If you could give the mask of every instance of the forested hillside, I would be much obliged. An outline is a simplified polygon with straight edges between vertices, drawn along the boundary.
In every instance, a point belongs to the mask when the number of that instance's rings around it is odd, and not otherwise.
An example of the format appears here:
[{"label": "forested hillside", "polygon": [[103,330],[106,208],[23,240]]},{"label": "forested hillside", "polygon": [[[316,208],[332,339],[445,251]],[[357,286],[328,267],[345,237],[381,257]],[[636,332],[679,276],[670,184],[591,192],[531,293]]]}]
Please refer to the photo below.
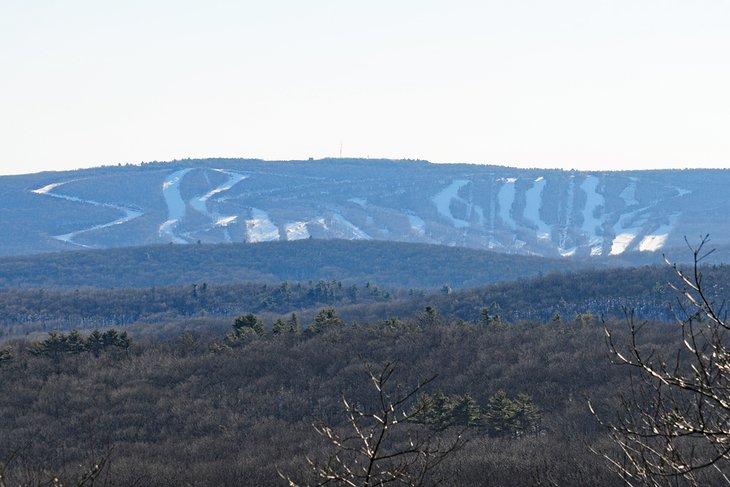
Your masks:
[{"label": "forested hillside", "polygon": [[[436,293],[372,306],[368,319],[383,315],[406,316],[426,306],[433,306],[444,315],[470,321],[479,321],[485,313],[507,321],[534,320],[541,322],[554,320],[571,321],[581,314],[583,319],[599,320],[605,317],[621,317],[632,312],[637,318],[671,322],[675,320],[676,294],[671,285],[683,287],[671,265],[599,270],[587,270],[568,273],[552,273],[539,277],[478,288]],[[704,281],[713,283],[707,291],[713,302],[722,303],[730,298],[730,265],[700,267]]]},{"label": "forested hillside", "polygon": [[[457,291],[443,285],[437,290],[389,289],[370,283],[363,285],[345,284],[339,281],[221,284],[194,283],[189,285],[146,288],[16,289],[0,289],[0,338],[54,330],[87,329],[114,326],[133,326],[136,331],[156,335],[169,335],[194,325],[180,322],[186,320],[225,326],[226,320],[244,313],[254,313],[261,316],[269,328],[278,318],[297,312],[305,327],[322,308],[331,307],[348,323],[381,321],[393,318],[406,319],[431,308],[444,318],[476,323],[492,320],[513,323],[528,320],[543,323],[554,321],[568,323],[578,320],[596,323],[605,318],[624,317],[628,311],[638,318],[668,322],[675,318],[672,308],[675,292],[670,285],[680,285],[673,267],[666,265],[598,270],[585,270],[568,273],[552,272],[542,276]],[[712,283],[710,297],[719,303],[730,296],[730,265],[700,267],[705,280]]]},{"label": "forested hillside", "polygon": [[[0,410],[13,413],[0,415],[0,464],[9,485],[44,483],[57,476],[64,484],[72,483],[95,464],[103,470],[98,485],[283,485],[279,473],[306,484],[316,480],[306,458],[324,464],[335,452],[312,426],[328,425],[343,434],[349,432],[341,397],[364,408],[376,408],[378,399],[362,363],[370,363],[376,371],[389,362],[398,361],[392,385],[411,387],[436,374],[436,379],[406,405],[408,409],[427,401],[429,414],[394,431],[387,447],[396,449],[404,434],[440,438],[447,443],[460,433],[467,442],[429,475],[428,479],[446,478],[444,485],[522,486],[526,484],[589,485],[622,485],[603,458],[588,449],[612,450],[605,431],[587,409],[586,396],[591,397],[597,409],[607,415],[618,406],[618,393],[630,388],[626,369],[608,364],[603,332],[599,327],[570,324],[532,325],[505,328],[448,323],[438,318],[426,321],[416,318],[405,322],[345,327],[334,325],[317,333],[244,334],[240,340],[225,341],[222,335],[202,329],[163,342],[140,339],[129,348],[86,350],[84,334],[74,339],[72,348],[50,348],[15,340],[0,355]],[[652,325],[645,330],[646,344],[660,351],[673,351],[679,337],[665,330],[666,325]],[[511,411],[530,411],[524,420],[516,421]],[[620,332],[624,324],[608,323]]]},{"label": "forested hillside", "polygon": [[[346,285],[339,281],[319,281],[315,283],[291,283],[285,282],[277,284],[245,284],[209,285],[205,283],[171,287],[149,288],[58,290],[34,289],[0,289],[0,339],[4,336],[16,336],[41,331],[97,328],[142,323],[157,324],[189,318],[211,319],[215,317],[229,317],[248,312],[263,313],[268,317],[284,315],[294,312],[307,316],[312,315],[320,307],[346,308],[355,305],[366,307],[372,304],[410,298],[426,293],[419,291],[391,291],[368,283],[364,286]],[[152,325],[150,332],[157,335]]]},{"label": "forested hillside", "polygon": [[184,245],[164,245],[98,250],[85,250],[0,258],[0,287],[76,288],[81,287],[140,287],[224,283],[338,280],[348,284],[364,285],[368,282],[390,288],[436,288],[446,284],[454,288],[472,287],[531,276],[555,270],[571,270],[593,265],[586,263],[444,246],[375,241],[323,240],[311,239],[294,242],[270,242],[254,244]]}]

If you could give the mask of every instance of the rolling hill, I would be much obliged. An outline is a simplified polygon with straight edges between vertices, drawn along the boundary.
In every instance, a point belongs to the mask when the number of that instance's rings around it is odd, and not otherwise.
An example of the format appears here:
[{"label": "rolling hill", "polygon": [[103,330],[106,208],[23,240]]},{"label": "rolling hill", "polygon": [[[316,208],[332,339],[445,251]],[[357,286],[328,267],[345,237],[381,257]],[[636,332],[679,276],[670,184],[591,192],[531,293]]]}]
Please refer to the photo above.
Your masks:
[{"label": "rolling hill", "polygon": [[636,252],[648,256],[683,246],[683,237],[711,233],[717,245],[730,244],[730,224],[725,217],[730,199],[725,189],[730,183],[730,170],[681,170],[617,172],[587,172],[369,159],[336,159],[276,162],[236,159],[202,159],[0,177],[0,220],[3,231],[0,255],[14,255],[84,248],[107,248],[159,244],[228,243],[302,240],[306,238],[393,241],[447,245],[530,255],[579,258],[629,255]]}]

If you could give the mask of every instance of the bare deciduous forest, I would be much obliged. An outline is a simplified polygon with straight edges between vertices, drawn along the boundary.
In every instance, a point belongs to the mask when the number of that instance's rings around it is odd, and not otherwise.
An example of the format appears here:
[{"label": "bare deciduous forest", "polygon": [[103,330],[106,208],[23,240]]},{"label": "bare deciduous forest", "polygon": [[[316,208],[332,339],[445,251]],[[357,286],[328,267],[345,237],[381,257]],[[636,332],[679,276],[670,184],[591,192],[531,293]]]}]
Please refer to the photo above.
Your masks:
[{"label": "bare deciduous forest", "polygon": [[[6,319],[0,353],[0,485],[322,485],[566,485],[681,484],[705,485],[724,481],[725,404],[721,390],[727,377],[721,297],[725,294],[727,267],[700,267],[697,252],[695,266],[596,271],[552,275],[478,289],[453,291],[447,285],[431,295],[417,290],[389,291],[374,285],[344,285],[340,282],[186,286],[154,289],[6,290],[0,296]],[[679,322],[639,319],[635,310],[662,318],[660,300],[668,306],[673,296]],[[647,448],[646,417],[655,423],[652,441],[672,447],[672,455]],[[616,310],[626,303],[635,305],[622,318]],[[518,319],[521,311],[544,318]],[[101,328],[70,329],[75,323]],[[647,450],[660,463],[648,463]],[[134,318],[114,322],[126,312]],[[703,469],[705,456],[713,461]]]},{"label": "bare deciduous forest", "polygon": [[[468,415],[454,413],[454,406],[433,408],[431,421],[413,421],[411,426],[423,434],[462,435],[467,443],[437,467],[449,485],[599,485],[617,485],[621,483],[602,458],[588,449],[611,450],[607,433],[587,409],[588,396],[602,413],[618,407],[618,392],[629,389],[627,369],[609,364],[602,328],[595,323],[522,324],[503,328],[446,321],[426,315],[407,321],[354,326],[333,326],[318,333],[246,334],[232,346],[226,346],[222,336],[186,333],[168,342],[142,338],[127,349],[115,347],[93,351],[46,353],[24,341],[12,341],[12,356],[0,362],[2,456],[8,485],[41,483],[55,476],[72,485],[85,467],[109,456],[97,481],[104,485],[159,485],[202,484],[283,485],[279,472],[304,484],[316,482],[306,458],[320,461],[332,455],[331,447],[313,428],[324,424],[341,431],[347,427],[341,398],[367,409],[375,399],[363,364],[399,363],[393,380],[407,388],[430,376],[437,376],[407,407],[414,408],[423,397],[458,403],[468,396],[471,401]],[[664,324],[647,325],[646,343],[670,352],[677,343]],[[511,409],[520,397],[529,398],[537,411],[530,426],[514,426]],[[611,323],[621,337],[622,322]]]}]

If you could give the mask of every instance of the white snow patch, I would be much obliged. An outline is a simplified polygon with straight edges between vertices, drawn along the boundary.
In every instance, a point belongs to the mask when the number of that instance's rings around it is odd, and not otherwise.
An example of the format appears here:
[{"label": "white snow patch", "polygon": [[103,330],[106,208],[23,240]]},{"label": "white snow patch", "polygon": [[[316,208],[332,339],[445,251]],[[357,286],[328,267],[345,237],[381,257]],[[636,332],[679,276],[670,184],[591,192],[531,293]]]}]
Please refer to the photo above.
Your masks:
[{"label": "white snow patch", "polygon": [[487,245],[489,249],[500,248],[504,248],[504,245],[492,237],[490,237]]},{"label": "white snow patch", "polygon": [[652,232],[644,237],[639,244],[638,251],[649,252],[655,252],[664,246],[668,238],[671,231],[675,225],[679,214],[675,213],[669,219],[669,223],[660,226]]},{"label": "white snow patch", "polygon": [[537,225],[537,238],[541,240],[549,240],[551,235],[551,227],[544,222],[540,217],[539,212],[541,205],[543,191],[547,181],[540,175],[535,181],[532,187],[525,192],[526,204],[523,214],[524,217]]},{"label": "white snow patch", "polygon": [[160,237],[168,237],[172,242],[179,243],[187,243],[187,241],[175,234],[175,228],[179,222],[185,217],[186,211],[186,205],[181,196],[179,186],[184,176],[194,168],[186,168],[174,172],[167,177],[162,185],[162,190],[168,209],[168,219],[160,225],[159,230]]},{"label": "white snow patch", "polygon": [[236,221],[238,217],[234,215],[235,216],[231,216],[221,217],[217,218],[214,225],[218,227],[224,227],[228,226]]},{"label": "white snow patch", "polygon": [[[643,238],[639,244],[639,251],[644,251],[655,252],[663,247],[670,233],[665,233],[663,234],[654,234],[648,235]],[[658,228],[657,232],[661,230]]]},{"label": "white snow patch", "polygon": [[647,221],[647,216],[644,212],[647,208],[642,208],[624,215],[614,226],[614,233],[616,236],[612,242],[612,246],[609,255],[617,255],[623,253],[633,243],[637,236],[641,234],[644,226]]},{"label": "white snow patch", "polygon": [[460,228],[465,228],[469,226],[469,222],[461,219],[456,218],[451,214],[450,204],[452,199],[463,201],[458,195],[459,189],[470,182],[467,180],[455,180],[449,185],[433,197],[432,200],[436,205],[438,213],[450,220],[455,227]]},{"label": "white snow patch", "polygon": [[603,249],[603,244],[604,238],[596,236],[590,239],[589,243],[590,249],[591,247],[590,254],[592,256],[598,256],[602,255]]},{"label": "white snow patch", "polygon": [[293,223],[289,223],[285,225],[285,229],[286,239],[290,241],[293,240],[297,240],[306,239],[310,237],[306,222],[295,222]]},{"label": "white snow patch", "polygon": [[363,231],[349,221],[340,214],[338,213],[333,213],[332,220],[344,226],[351,234],[351,238],[355,239],[359,239],[370,240],[371,238],[368,234]]},{"label": "white snow patch", "polygon": [[515,186],[516,178],[507,178],[502,180],[504,183],[498,193],[497,197],[499,204],[499,216],[506,226],[513,228],[517,225],[510,215],[510,210],[514,201],[515,193]]},{"label": "white snow patch", "polygon": [[[52,183],[45,186],[44,187],[33,190],[32,191],[33,193],[40,194],[47,194],[52,190],[58,187],[68,183],[72,181],[65,181],[67,182]],[[52,196],[59,197],[63,197],[63,195],[50,195]]]},{"label": "white snow patch", "polygon": [[270,220],[267,212],[256,208],[251,208],[252,218],[246,221],[246,228],[247,242],[279,241],[279,230]]},{"label": "white snow patch", "polygon": [[617,235],[612,242],[611,251],[610,249],[609,255],[618,255],[624,252],[637,236],[637,232],[624,232]]},{"label": "white snow patch", "polygon": [[572,256],[576,253],[577,249],[577,247],[573,247],[569,249],[560,249],[559,251],[562,257],[568,257]]},{"label": "white snow patch", "polygon": [[408,217],[411,229],[421,236],[425,236],[425,224],[424,220],[417,216],[409,214]]}]

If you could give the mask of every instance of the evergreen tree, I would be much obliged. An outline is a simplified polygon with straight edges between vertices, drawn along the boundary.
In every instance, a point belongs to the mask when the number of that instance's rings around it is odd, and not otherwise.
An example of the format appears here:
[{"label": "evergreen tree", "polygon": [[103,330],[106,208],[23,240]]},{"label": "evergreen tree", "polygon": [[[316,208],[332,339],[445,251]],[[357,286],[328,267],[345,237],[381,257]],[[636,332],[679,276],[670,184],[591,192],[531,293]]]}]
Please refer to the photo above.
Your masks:
[{"label": "evergreen tree", "polygon": [[473,426],[478,425],[481,419],[481,412],[478,403],[468,394],[461,396],[457,396],[453,402],[453,405],[451,413],[452,419],[452,424],[464,426]]},{"label": "evergreen tree", "polygon": [[516,417],[517,413],[517,408],[512,400],[511,401],[503,390],[499,390],[488,400],[487,409],[484,416],[486,425],[490,433],[499,436],[512,434],[516,431],[517,427]]},{"label": "evergreen tree", "polygon": [[418,399],[414,408],[413,420],[418,422],[430,425],[437,429],[444,429],[454,425],[461,426],[474,426],[478,425],[481,418],[481,412],[478,404],[470,395],[458,396],[460,395],[450,396],[442,392],[438,392],[433,395],[423,393]]},{"label": "evergreen tree", "polygon": [[101,333],[97,328],[90,333],[86,339],[86,344],[87,350],[91,351],[97,358],[104,347]]},{"label": "evergreen tree", "polygon": [[119,337],[118,332],[114,329],[109,329],[102,334],[101,340],[104,348],[106,349],[114,347],[118,343]]},{"label": "evergreen tree", "polygon": [[491,322],[491,316],[489,312],[489,309],[483,306],[480,310],[480,315],[479,324],[482,326],[486,328],[490,326]]},{"label": "evergreen tree", "polygon": [[62,333],[51,331],[46,339],[42,341],[32,343],[28,350],[35,355],[44,355],[52,358],[55,360],[59,360],[66,352],[66,336]]},{"label": "evergreen tree", "polygon": [[338,316],[334,308],[323,308],[316,316],[313,324],[309,326],[308,330],[311,332],[317,333],[329,330],[342,328],[344,324],[343,320]]},{"label": "evergreen tree", "polygon": [[13,346],[5,346],[7,347],[0,348],[0,365],[4,362],[8,362],[14,358],[13,350]]},{"label": "evergreen tree", "polygon": [[288,329],[289,333],[291,333],[297,335],[301,334],[301,331],[298,316],[294,313],[292,313],[290,318],[287,321]]},{"label": "evergreen tree", "polygon": [[415,422],[427,424],[434,424],[435,402],[432,396],[427,393],[422,393],[418,398],[414,407],[412,415],[412,420]]},{"label": "evergreen tree", "polygon": [[520,432],[527,434],[528,433],[533,432],[537,435],[538,429],[538,425],[540,418],[540,410],[534,403],[532,397],[524,393],[519,393],[514,402],[516,409],[516,414],[515,418],[516,426]]},{"label": "evergreen tree", "polygon": [[428,327],[435,326],[438,322],[438,310],[433,306],[427,305],[424,310],[418,317],[418,321],[421,326]]},{"label": "evergreen tree", "polygon": [[66,353],[77,354],[87,350],[87,346],[86,341],[80,334],[77,330],[72,330],[66,338]]},{"label": "evergreen tree", "polygon": [[247,341],[256,337],[259,336],[253,328],[249,327],[244,327],[230,332],[225,336],[224,341],[225,344],[230,347],[235,347],[240,346]]},{"label": "evergreen tree", "polygon": [[233,327],[235,332],[239,333],[246,328],[252,329],[256,334],[260,335],[264,335],[265,333],[264,323],[255,315],[251,313],[246,314],[238,316],[234,321]]},{"label": "evergreen tree", "polygon": [[275,335],[280,335],[285,333],[288,332],[289,327],[288,326],[285,322],[280,319],[277,319],[275,323],[272,326],[272,333]]},{"label": "evergreen tree", "polygon": [[132,340],[126,331],[118,334],[118,335],[114,345],[115,347],[126,351],[130,348]]}]

